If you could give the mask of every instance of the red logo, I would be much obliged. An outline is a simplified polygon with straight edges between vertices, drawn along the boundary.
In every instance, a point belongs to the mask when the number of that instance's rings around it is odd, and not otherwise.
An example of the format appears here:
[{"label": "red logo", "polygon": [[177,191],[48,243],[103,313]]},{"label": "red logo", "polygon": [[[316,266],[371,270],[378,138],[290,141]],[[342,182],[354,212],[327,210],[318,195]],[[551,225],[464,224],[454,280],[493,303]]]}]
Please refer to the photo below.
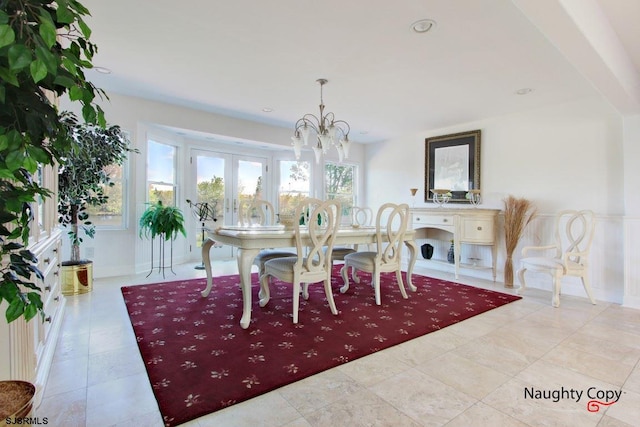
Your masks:
[{"label": "red logo", "polygon": [[617,402],[617,399],[616,401],[604,402],[596,400],[590,400],[587,404],[587,408],[589,412],[599,412],[600,408],[600,405],[609,406]]}]

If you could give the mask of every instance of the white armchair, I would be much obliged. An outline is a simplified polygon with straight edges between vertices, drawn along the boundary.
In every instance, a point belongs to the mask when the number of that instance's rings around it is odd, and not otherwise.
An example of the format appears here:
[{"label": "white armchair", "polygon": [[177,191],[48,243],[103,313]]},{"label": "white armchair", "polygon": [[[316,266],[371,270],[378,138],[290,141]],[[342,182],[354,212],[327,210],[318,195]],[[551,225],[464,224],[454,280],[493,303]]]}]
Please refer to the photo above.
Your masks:
[{"label": "white armchair", "polygon": [[520,262],[521,266],[517,273],[521,286],[517,293],[521,293],[526,289],[525,272],[529,270],[551,274],[553,281],[553,287],[552,304],[555,308],[560,306],[561,281],[564,276],[573,276],[580,277],[584,288],[592,304],[596,304],[592,292],[588,274],[588,260],[594,232],[595,222],[594,212],[586,210],[579,211],[571,210],[566,210],[558,213],[555,222],[555,244],[546,246],[530,246],[522,248],[522,258]]}]

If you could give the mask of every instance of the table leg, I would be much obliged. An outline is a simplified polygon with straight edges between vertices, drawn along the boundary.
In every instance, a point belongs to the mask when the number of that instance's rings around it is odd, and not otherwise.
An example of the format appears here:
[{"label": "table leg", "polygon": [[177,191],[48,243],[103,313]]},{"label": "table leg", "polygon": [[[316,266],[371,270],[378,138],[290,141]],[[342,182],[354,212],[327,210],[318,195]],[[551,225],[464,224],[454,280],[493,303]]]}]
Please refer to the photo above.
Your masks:
[{"label": "table leg", "polygon": [[240,322],[240,324],[243,329],[247,329],[251,320],[251,308],[252,304],[251,285],[251,269],[255,258],[259,251],[259,249],[248,249],[238,248],[237,253],[238,270],[240,275],[240,284],[243,296],[243,313]]},{"label": "table leg", "polygon": [[414,240],[406,240],[405,244],[409,250],[410,255],[408,267],[406,276],[408,285],[411,291],[416,292],[417,288],[412,282],[412,274],[415,263],[417,259],[418,250],[418,246]]},{"label": "table leg", "polygon": [[202,249],[202,261],[206,272],[207,282],[206,288],[202,292],[201,290],[201,294],[204,298],[208,296],[212,288],[212,272],[210,260],[210,250],[213,245],[215,241],[209,238],[203,242]]}]

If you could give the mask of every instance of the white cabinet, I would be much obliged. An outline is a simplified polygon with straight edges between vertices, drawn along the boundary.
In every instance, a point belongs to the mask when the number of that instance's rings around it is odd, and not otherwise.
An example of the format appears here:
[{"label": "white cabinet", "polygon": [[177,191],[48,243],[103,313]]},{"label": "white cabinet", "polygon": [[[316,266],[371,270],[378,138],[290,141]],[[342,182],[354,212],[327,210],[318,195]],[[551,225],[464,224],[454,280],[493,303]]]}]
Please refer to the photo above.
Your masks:
[{"label": "white cabinet", "polygon": [[60,268],[61,232],[57,227],[57,172],[56,168],[46,167],[38,175],[42,185],[53,192],[52,196],[34,206],[34,220],[32,221],[30,242],[28,247],[38,260],[38,267],[44,276],[43,280],[34,278],[41,289],[41,297],[45,314],[44,320],[38,315],[26,323],[22,317],[7,325],[5,318],[6,302],[0,306],[0,343],[0,380],[22,380],[32,382],[36,387],[35,405],[39,404],[53,357],[62,321],[65,304],[65,299],[61,292]]},{"label": "white cabinet", "polygon": [[486,217],[470,217],[466,215],[461,215],[459,220],[460,222],[460,241],[464,243],[470,243],[494,245],[495,237],[495,222],[494,218]]},{"label": "white cabinet", "polygon": [[[494,281],[496,277],[496,223],[499,209],[454,208],[442,207],[433,209],[427,208],[417,208],[411,209],[411,226],[416,232],[416,240],[421,239],[444,241],[453,241],[454,254],[461,254],[461,245],[485,245],[491,247],[491,267]],[[455,255],[453,265],[456,279],[461,266],[460,256]]]}]

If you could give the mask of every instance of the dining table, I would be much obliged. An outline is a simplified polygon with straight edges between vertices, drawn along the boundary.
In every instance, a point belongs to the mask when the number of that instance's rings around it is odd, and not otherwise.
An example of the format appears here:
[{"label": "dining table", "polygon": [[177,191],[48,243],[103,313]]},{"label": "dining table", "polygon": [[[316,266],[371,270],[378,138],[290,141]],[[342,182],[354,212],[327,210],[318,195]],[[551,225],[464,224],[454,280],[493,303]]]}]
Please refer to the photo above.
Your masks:
[{"label": "dining table", "polygon": [[[205,268],[207,280],[206,287],[201,293],[202,297],[207,297],[211,292],[213,285],[213,277],[210,256],[210,249],[215,244],[229,245],[237,248],[237,261],[243,300],[243,309],[240,325],[244,330],[249,327],[251,320],[252,297],[251,292],[252,283],[251,279],[252,267],[255,257],[261,250],[276,248],[296,248],[294,229],[285,229],[282,225],[270,226],[250,225],[252,226],[222,226],[215,229],[206,229],[208,236],[202,244],[202,260]],[[339,228],[335,238],[334,245],[363,245],[376,243],[376,228],[367,226],[361,227],[346,226]],[[404,243],[409,252],[409,260],[406,275],[406,281],[409,288],[414,292],[417,288],[412,284],[411,276],[418,252],[418,247],[414,239],[415,231],[411,229],[405,232]],[[304,229],[301,229],[302,236],[304,241]]]}]

